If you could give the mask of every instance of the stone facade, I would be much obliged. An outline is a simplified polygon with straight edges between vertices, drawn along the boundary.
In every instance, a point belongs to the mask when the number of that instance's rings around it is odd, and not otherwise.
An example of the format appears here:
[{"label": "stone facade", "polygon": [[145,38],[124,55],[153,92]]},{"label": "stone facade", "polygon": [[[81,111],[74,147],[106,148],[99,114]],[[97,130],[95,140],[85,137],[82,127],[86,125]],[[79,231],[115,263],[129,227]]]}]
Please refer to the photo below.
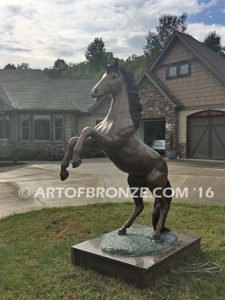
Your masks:
[{"label": "stone facade", "polygon": [[179,143],[178,146],[178,157],[181,158],[186,158],[187,156],[187,144],[185,143]]},{"label": "stone facade", "polygon": [[177,150],[177,124],[176,109],[174,105],[167,99],[160,92],[147,77],[143,77],[139,85],[139,90],[141,101],[143,105],[143,113],[142,118],[143,120],[150,119],[165,118],[166,129],[165,133],[166,149],[171,149],[171,139],[173,139],[173,150]]}]

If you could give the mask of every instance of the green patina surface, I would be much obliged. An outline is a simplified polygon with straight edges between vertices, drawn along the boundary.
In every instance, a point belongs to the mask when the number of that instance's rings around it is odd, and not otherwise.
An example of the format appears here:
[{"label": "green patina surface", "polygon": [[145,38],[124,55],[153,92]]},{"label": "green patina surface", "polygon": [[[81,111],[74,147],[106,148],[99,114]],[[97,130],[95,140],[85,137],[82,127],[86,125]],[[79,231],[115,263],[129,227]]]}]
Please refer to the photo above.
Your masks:
[{"label": "green patina surface", "polygon": [[126,235],[118,235],[117,231],[110,232],[104,235],[101,244],[101,249],[106,252],[112,254],[116,255],[137,256],[145,256],[150,255],[153,253],[159,252],[167,250],[176,245],[177,237],[172,233],[166,233],[162,234],[161,240],[156,240],[154,237],[155,232],[152,228],[148,227],[146,228],[132,228],[128,229]]}]

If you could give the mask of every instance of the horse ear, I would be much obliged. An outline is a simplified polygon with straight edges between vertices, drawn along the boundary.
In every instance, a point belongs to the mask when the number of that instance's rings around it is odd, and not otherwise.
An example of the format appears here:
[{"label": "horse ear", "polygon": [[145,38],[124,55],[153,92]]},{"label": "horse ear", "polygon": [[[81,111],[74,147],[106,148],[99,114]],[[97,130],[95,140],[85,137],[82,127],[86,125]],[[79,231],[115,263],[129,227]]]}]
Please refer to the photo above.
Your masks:
[{"label": "horse ear", "polygon": [[119,68],[119,64],[118,59],[117,57],[114,62],[113,66],[117,69]]}]

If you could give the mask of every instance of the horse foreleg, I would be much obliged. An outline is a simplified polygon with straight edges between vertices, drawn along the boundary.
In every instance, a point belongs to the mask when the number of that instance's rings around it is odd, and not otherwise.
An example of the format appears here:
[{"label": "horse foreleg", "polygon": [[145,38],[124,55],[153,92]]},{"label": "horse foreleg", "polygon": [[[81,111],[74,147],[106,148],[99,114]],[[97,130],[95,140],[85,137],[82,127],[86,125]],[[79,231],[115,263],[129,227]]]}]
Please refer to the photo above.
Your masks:
[{"label": "horse foreleg", "polygon": [[140,214],[143,211],[144,207],[143,199],[141,196],[141,187],[145,187],[145,183],[143,179],[141,180],[134,175],[129,175],[128,178],[128,183],[132,191],[132,187],[133,189],[134,187],[135,191],[133,194],[134,199],[135,203],[135,209],[129,220],[118,230],[118,234],[121,235],[125,235],[126,233],[127,228],[128,228],[132,225],[135,220]]},{"label": "horse foreleg", "polygon": [[82,162],[81,157],[82,152],[85,142],[87,138],[91,138],[101,146],[106,147],[117,147],[119,146],[117,137],[112,138],[114,137],[99,132],[95,129],[93,128],[87,127],[83,129],[81,134],[74,148],[73,153],[72,164],[73,162],[73,168],[74,168],[78,167],[81,163]]},{"label": "horse foreleg", "polygon": [[69,163],[72,158],[73,152],[73,150],[79,138],[80,137],[72,137],[69,141],[67,145],[66,151],[64,155],[64,157],[62,161],[61,166],[60,177],[62,181],[66,180],[68,178],[69,174],[69,172],[67,170]]}]

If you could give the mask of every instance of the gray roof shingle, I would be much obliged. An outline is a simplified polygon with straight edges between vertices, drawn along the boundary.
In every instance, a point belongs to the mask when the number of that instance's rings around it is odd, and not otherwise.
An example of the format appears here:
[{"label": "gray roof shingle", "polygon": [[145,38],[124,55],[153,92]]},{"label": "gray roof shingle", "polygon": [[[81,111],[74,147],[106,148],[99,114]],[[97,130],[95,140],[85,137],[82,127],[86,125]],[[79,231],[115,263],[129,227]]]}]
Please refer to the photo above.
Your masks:
[{"label": "gray roof shingle", "polygon": [[12,108],[26,110],[69,110],[87,112],[96,102],[91,98],[90,91],[96,83],[96,80],[80,79],[73,80],[61,79],[51,79],[40,70],[0,70],[0,97]]}]

